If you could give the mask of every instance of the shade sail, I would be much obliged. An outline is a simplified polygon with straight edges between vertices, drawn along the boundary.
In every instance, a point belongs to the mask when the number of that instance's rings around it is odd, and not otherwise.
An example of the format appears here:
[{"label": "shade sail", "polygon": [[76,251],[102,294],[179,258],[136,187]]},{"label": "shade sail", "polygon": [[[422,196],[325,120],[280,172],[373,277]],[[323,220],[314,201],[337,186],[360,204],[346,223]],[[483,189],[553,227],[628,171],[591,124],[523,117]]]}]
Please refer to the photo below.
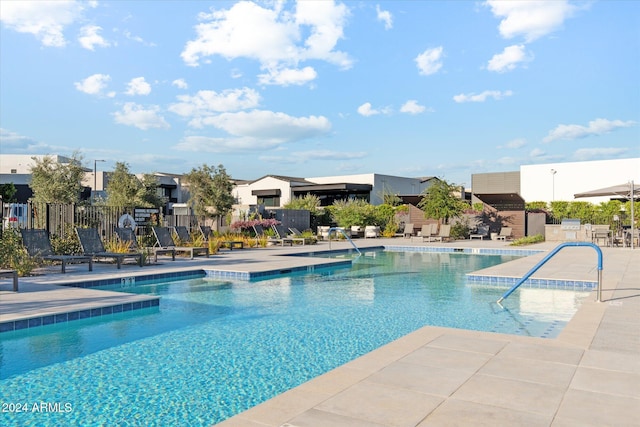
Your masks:
[{"label": "shade sail", "polygon": [[[632,187],[631,183],[622,184],[603,188],[580,193],[574,194],[574,198],[581,198],[610,196],[614,196],[630,198]],[[634,198],[638,198],[640,195],[640,184],[633,184],[633,190]]]}]

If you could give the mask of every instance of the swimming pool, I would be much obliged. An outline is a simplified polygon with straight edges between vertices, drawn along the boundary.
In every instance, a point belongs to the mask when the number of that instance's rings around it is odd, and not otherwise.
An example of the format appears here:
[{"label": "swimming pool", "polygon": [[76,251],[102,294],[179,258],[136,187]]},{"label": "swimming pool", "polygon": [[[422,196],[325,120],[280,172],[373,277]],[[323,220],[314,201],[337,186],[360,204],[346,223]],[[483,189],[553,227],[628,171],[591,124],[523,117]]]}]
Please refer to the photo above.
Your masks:
[{"label": "swimming pool", "polygon": [[353,267],[246,282],[196,278],[174,282],[137,284],[125,291],[161,295],[160,307],[7,333],[0,335],[0,401],[6,410],[0,416],[3,425],[209,425],[219,422],[423,326],[432,325],[537,336],[555,337],[588,293],[570,291],[527,289],[519,290],[519,298],[510,298],[510,310],[499,310],[494,303],[505,289],[467,285],[464,274],[510,260],[514,257],[439,253],[367,252],[355,260]]}]

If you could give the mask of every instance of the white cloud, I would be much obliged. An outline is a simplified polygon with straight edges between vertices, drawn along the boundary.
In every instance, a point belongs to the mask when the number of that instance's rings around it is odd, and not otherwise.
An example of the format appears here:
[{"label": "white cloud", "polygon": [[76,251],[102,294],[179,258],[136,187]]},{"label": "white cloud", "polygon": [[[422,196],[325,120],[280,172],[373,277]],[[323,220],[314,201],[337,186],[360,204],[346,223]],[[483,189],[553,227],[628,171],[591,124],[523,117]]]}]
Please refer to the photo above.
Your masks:
[{"label": "white cloud", "polygon": [[88,25],[80,28],[80,34],[78,40],[83,48],[94,51],[95,46],[102,47],[106,47],[110,46],[110,43],[104,39],[101,35],[97,34],[103,29],[101,27],[93,25]]},{"label": "white cloud", "polygon": [[545,151],[539,148],[534,148],[529,154],[530,157],[541,157],[545,155],[546,153]]},{"label": "white cloud", "polygon": [[519,138],[507,142],[506,147],[508,148],[515,149],[520,148],[526,145],[526,140],[522,139],[523,138]]},{"label": "white cloud", "polygon": [[502,19],[499,25],[499,31],[503,38],[510,39],[517,36],[523,36],[526,42],[530,42],[553,32],[561,28],[565,20],[569,18],[579,9],[572,5],[566,0],[515,1],[489,0],[485,4],[489,6],[494,16]]},{"label": "white cloud", "polygon": [[533,60],[533,54],[525,52],[525,45],[513,45],[505,48],[502,53],[494,55],[489,61],[487,66],[487,70],[501,73],[514,70],[519,64],[523,64]]},{"label": "white cloud", "polygon": [[103,90],[107,87],[107,83],[112,79],[109,75],[101,74],[95,74],[90,76],[79,82],[74,83],[76,89],[87,94],[94,95],[101,95]]},{"label": "white cloud", "polygon": [[418,104],[419,103],[415,100],[408,100],[406,103],[401,106],[400,111],[401,113],[418,114],[424,112],[426,109],[426,107]]},{"label": "white cloud", "polygon": [[367,102],[358,107],[357,112],[361,115],[366,117],[381,114],[390,114],[393,110],[389,107],[385,107],[380,109],[373,109],[371,103]]},{"label": "white cloud", "polygon": [[381,10],[379,5],[376,5],[377,19],[380,21],[384,22],[385,26],[385,29],[388,30],[392,28],[393,24],[393,20],[392,16],[390,12],[385,10]]},{"label": "white cloud", "polygon": [[513,92],[509,90],[503,92],[499,91],[491,91],[487,90],[479,94],[473,94],[475,93],[467,94],[460,94],[453,97],[454,101],[458,103],[471,102],[485,102],[489,98],[499,100],[513,95]]},{"label": "white cloud", "polygon": [[280,156],[260,156],[260,160],[271,162],[289,162],[294,159],[296,162],[319,161],[339,161],[364,158],[368,155],[366,152],[344,152],[328,150],[311,150],[307,151],[294,152],[288,153],[286,157]]},{"label": "white cloud", "polygon": [[255,151],[269,150],[277,147],[283,142],[276,140],[272,140],[265,138],[258,139],[246,137],[241,137],[221,138],[202,136],[185,136],[174,148],[181,151],[207,152],[220,153],[245,152],[257,153]]},{"label": "white cloud", "polygon": [[203,118],[211,116],[217,113],[235,111],[257,107],[260,102],[260,95],[254,89],[246,88],[239,89],[230,89],[219,93],[214,91],[207,90],[199,91],[194,95],[181,95],[176,98],[181,102],[170,105],[168,109],[172,112],[181,116],[191,118],[190,125],[194,127],[202,127],[203,123]]},{"label": "white cloud", "polygon": [[149,95],[151,92],[151,86],[146,81],[144,77],[138,77],[132,79],[127,85],[127,90],[124,94],[132,96],[137,95]]},{"label": "white cloud", "polygon": [[430,75],[435,73],[441,69],[442,65],[443,47],[439,47],[430,49],[426,49],[423,53],[419,54],[415,59],[421,75]]},{"label": "white cloud", "polygon": [[180,89],[188,89],[188,85],[184,79],[177,79],[172,82],[172,85],[179,88]]},{"label": "white cloud", "polygon": [[331,125],[328,119],[322,116],[296,117],[290,116],[284,113],[261,110],[255,110],[247,112],[224,113],[202,119],[202,124],[211,125],[232,135],[240,137],[249,137],[259,140],[263,139],[275,141],[280,143],[296,141],[325,134],[330,131]]},{"label": "white cloud", "polygon": [[65,28],[80,18],[86,5],[95,8],[95,3],[86,3],[77,1],[61,0],[42,0],[40,1],[3,1],[0,21],[12,30],[22,33],[33,34],[44,46],[53,47],[63,47],[67,44],[63,32]]},{"label": "white cloud", "polygon": [[350,68],[353,62],[346,53],[335,50],[337,42],[344,36],[343,31],[349,11],[345,5],[329,1],[298,2],[294,10],[284,10],[285,3],[275,1],[272,8],[265,8],[253,2],[240,1],[227,10],[215,10],[209,14],[201,14],[200,18],[202,22],[195,27],[197,37],[186,44],[180,56],[188,66],[198,66],[202,60],[210,56],[219,55],[231,60],[238,58],[248,58],[260,61],[261,69],[267,71],[261,78],[279,76],[275,78],[266,78],[270,84],[301,84],[301,81],[308,80],[312,74],[307,67],[292,73],[282,72],[288,70],[297,70],[299,63],[309,60],[323,60],[337,65],[344,69]]},{"label": "white cloud", "polygon": [[577,160],[583,161],[593,159],[600,159],[608,157],[610,158],[626,154],[629,150],[626,148],[616,148],[613,147],[609,148],[585,148],[576,150],[573,157]]},{"label": "white cloud", "polygon": [[267,85],[278,85],[282,86],[297,85],[303,85],[308,82],[312,81],[317,77],[317,73],[313,67],[308,66],[301,69],[294,69],[288,68],[275,70],[271,69],[265,74],[258,74],[259,83]]},{"label": "white cloud", "polygon": [[116,123],[136,127],[143,130],[147,130],[152,128],[167,129],[171,127],[160,114],[160,108],[157,106],[152,106],[146,109],[142,106],[133,102],[129,102],[124,105],[121,111],[113,113],[114,117]]},{"label": "white cloud", "polygon": [[589,122],[588,126],[583,126],[574,124],[568,125],[561,124],[554,129],[550,131],[548,135],[542,141],[546,143],[561,139],[570,140],[588,137],[588,136],[601,135],[610,132],[619,128],[630,127],[634,126],[638,123],[634,121],[611,120],[599,118]]}]

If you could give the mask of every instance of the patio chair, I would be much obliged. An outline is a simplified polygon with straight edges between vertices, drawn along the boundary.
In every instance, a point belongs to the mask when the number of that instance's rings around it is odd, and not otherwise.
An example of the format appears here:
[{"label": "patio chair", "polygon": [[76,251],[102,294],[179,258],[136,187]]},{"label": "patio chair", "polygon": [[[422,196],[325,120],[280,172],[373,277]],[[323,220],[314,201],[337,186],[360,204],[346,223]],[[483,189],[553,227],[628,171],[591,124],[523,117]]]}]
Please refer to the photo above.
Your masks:
[{"label": "patio chair", "polygon": [[414,224],[412,223],[408,223],[407,225],[406,223],[403,233],[403,237],[406,238],[410,238],[415,234],[414,231]]},{"label": "patio chair", "polygon": [[135,251],[138,249],[148,250],[154,253],[154,263],[157,263],[158,254],[167,254],[171,255],[173,261],[175,261],[175,250],[171,248],[150,247],[140,248],[137,244],[137,240],[133,229],[129,228],[124,228],[116,227],[115,231],[118,238],[121,242],[128,242],[130,250]]},{"label": "patio chair", "polygon": [[329,226],[318,226],[317,229],[317,236],[319,240],[322,240],[329,239],[329,231],[331,227]]},{"label": "patio chair", "polygon": [[291,235],[290,234],[284,226],[280,225],[273,224],[272,227],[277,238],[280,239],[288,239],[292,240],[293,243],[298,242],[302,243],[302,245],[306,245],[306,239],[302,237],[295,237]]},{"label": "patio chair", "polygon": [[118,253],[106,251],[103,244],[97,229],[93,228],[76,228],[75,230],[81,245],[84,255],[92,256],[94,258],[113,258],[116,262],[117,268],[120,269],[123,261],[127,259],[135,259],[141,268],[143,265],[143,257],[141,253]]},{"label": "patio chair", "polygon": [[0,277],[9,277],[12,281],[13,290],[14,292],[18,292],[19,287],[18,280],[18,274],[16,270],[8,269],[0,269]]},{"label": "patio chair", "polygon": [[182,252],[190,254],[190,259],[194,259],[194,255],[202,253],[208,258],[209,256],[209,247],[189,247],[177,246],[174,240],[168,227],[164,227],[154,226],[152,228],[154,235],[156,238],[156,247],[167,249],[172,249],[176,252]]},{"label": "patio chair", "polygon": [[365,226],[364,234],[364,238],[376,238],[380,236],[380,227],[376,226]]},{"label": "patio chair", "polygon": [[[286,243],[292,246],[293,244],[293,239],[287,238],[276,238],[269,236],[267,236],[269,242],[280,244],[282,247]],[[265,231],[263,226],[259,224],[257,224],[253,226],[253,227],[256,237],[257,238],[265,236]]]},{"label": "patio chair", "polygon": [[181,244],[189,244],[193,242],[193,240],[186,226],[174,226],[173,229],[178,239]]},{"label": "patio chair", "polygon": [[471,233],[470,236],[470,240],[477,239],[475,238],[482,240],[489,235],[489,226],[483,225],[478,225],[476,229],[475,233]]},{"label": "patio chair", "polygon": [[432,237],[434,237],[437,233],[437,224],[425,224],[423,225],[422,225],[419,238],[424,242],[426,242],[424,241],[430,242]]},{"label": "patio chair", "polygon": [[430,241],[437,241],[444,242],[444,239],[450,239],[450,235],[451,225],[449,224],[441,224],[439,228],[439,233],[435,236],[431,236]]},{"label": "patio chair", "polygon": [[66,274],[66,268],[67,264],[78,263],[88,263],[88,270],[93,271],[93,257],[84,255],[58,255],[54,254],[48,233],[43,229],[22,229],[20,231],[22,236],[22,240],[28,254],[33,257],[48,261],[58,261],[62,263],[61,272]]},{"label": "patio chair", "polygon": [[510,227],[502,227],[499,234],[496,236],[496,240],[504,240],[502,241],[510,240],[512,237],[512,228]]}]

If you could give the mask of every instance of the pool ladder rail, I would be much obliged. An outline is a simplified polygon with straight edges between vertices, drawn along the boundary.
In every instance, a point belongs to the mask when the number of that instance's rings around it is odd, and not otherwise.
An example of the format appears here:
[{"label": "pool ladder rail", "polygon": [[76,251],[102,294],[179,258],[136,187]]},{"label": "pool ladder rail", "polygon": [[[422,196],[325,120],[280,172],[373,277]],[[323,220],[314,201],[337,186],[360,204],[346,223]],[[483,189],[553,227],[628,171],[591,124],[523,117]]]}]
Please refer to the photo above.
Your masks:
[{"label": "pool ladder rail", "polygon": [[501,302],[505,299],[529,278],[533,274],[558,252],[565,247],[570,247],[583,246],[592,247],[596,250],[598,257],[598,264],[597,268],[598,272],[597,297],[597,301],[601,303],[602,281],[603,257],[601,249],[596,244],[585,242],[566,242],[559,245],[547,255],[528,272],[510,289],[502,295],[502,297],[495,302],[502,307]]},{"label": "pool ladder rail", "polygon": [[359,255],[361,255],[361,252],[350,237],[351,236],[347,235],[344,229],[339,227],[330,227],[328,233],[328,238],[330,243],[331,241],[331,236],[332,232],[338,232],[342,234],[351,244],[358,254]]}]

